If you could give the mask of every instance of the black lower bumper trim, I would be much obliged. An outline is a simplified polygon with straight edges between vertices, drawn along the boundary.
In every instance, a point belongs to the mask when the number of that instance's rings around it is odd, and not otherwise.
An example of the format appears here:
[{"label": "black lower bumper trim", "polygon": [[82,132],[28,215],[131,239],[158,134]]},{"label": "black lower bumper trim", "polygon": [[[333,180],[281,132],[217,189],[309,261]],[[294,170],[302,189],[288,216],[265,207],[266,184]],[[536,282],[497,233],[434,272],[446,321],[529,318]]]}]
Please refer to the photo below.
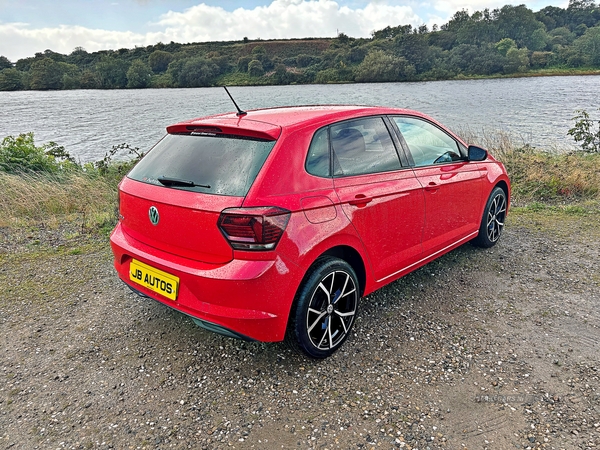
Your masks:
[{"label": "black lower bumper trim", "polygon": [[[202,319],[197,318],[186,313],[183,313],[190,317],[194,322],[198,326],[211,332],[233,338],[238,339],[249,342],[255,341],[256,340],[249,337],[229,329],[220,325],[215,324]],[[147,298],[154,299],[133,287],[127,283],[125,283],[133,292],[142,297]],[[173,308],[179,312],[177,309]],[[158,303],[165,304],[160,302]]]}]

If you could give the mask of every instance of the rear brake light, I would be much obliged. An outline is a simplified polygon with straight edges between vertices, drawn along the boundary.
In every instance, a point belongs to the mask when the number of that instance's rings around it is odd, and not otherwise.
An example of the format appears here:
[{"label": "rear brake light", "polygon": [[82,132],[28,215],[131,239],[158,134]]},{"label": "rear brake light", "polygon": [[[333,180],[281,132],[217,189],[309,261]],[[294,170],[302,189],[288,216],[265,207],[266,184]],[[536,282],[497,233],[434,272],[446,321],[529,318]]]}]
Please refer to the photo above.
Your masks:
[{"label": "rear brake light", "polygon": [[219,218],[218,223],[219,228],[233,248],[239,250],[270,250],[274,249],[285,230],[291,214],[291,211],[276,207],[260,207],[256,208],[232,208],[223,210]]},{"label": "rear brake light", "polygon": [[218,127],[206,126],[188,126],[185,128],[193,133],[206,133],[213,134],[222,133],[222,129]]}]

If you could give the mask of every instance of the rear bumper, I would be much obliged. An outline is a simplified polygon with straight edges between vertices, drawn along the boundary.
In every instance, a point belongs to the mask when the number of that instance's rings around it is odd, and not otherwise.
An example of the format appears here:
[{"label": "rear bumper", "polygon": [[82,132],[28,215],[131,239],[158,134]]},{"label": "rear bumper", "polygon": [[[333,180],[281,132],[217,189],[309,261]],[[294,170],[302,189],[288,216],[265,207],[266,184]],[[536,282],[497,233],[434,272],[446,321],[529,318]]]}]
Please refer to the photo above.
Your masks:
[{"label": "rear bumper", "polygon": [[[268,342],[280,341],[284,338],[288,317],[295,293],[303,274],[296,265],[285,261],[275,254],[271,260],[249,260],[235,259],[225,264],[208,264],[184,258],[161,251],[137,241],[129,236],[117,225],[110,238],[111,245],[114,256],[114,265],[121,280],[138,293],[147,296],[194,318],[199,325],[212,331],[249,340]],[[171,300],[146,288],[130,280],[129,267],[132,258],[177,277],[180,281],[179,292],[176,300]]]}]

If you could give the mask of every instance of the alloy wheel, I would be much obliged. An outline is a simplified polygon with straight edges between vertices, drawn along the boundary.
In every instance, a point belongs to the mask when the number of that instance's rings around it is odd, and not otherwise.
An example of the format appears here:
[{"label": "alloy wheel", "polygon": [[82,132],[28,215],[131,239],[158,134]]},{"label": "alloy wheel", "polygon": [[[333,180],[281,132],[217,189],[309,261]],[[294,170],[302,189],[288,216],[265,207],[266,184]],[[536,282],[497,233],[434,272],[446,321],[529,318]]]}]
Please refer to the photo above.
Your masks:
[{"label": "alloy wheel", "polygon": [[331,350],[338,346],[344,340],[352,325],[356,314],[359,296],[353,277],[345,271],[333,271],[323,277],[314,291],[307,310],[306,319],[306,329],[312,345],[319,350]]},{"label": "alloy wheel", "polygon": [[501,235],[504,224],[506,212],[506,201],[504,195],[500,194],[493,199],[489,209],[487,220],[487,231],[488,239],[492,242],[496,242]]}]

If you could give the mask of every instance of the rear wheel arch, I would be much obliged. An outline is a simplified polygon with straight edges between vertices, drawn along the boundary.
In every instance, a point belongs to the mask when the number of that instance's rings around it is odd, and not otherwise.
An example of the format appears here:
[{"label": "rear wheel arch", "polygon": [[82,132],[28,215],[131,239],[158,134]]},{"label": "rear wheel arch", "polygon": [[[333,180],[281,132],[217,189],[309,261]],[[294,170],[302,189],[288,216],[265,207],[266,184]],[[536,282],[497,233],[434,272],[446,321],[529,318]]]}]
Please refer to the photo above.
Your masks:
[{"label": "rear wheel arch", "polygon": [[[294,299],[290,305],[290,312],[293,311],[296,306],[297,300],[297,293],[305,283],[307,279],[312,273],[315,267],[319,265],[323,259],[330,257],[336,258],[344,261],[350,265],[354,271],[358,280],[359,285],[360,297],[364,295],[366,284],[366,268],[362,257],[358,251],[351,246],[343,245],[339,245],[328,249],[317,256],[308,267],[296,289],[296,293]],[[288,324],[290,319],[288,315]]]},{"label": "rear wheel arch", "polygon": [[361,296],[364,294],[366,285],[366,268],[362,257],[354,248],[347,246],[337,246],[328,250],[318,257],[320,258],[324,256],[331,256],[346,261],[353,269],[358,279],[360,287],[360,292]]}]

